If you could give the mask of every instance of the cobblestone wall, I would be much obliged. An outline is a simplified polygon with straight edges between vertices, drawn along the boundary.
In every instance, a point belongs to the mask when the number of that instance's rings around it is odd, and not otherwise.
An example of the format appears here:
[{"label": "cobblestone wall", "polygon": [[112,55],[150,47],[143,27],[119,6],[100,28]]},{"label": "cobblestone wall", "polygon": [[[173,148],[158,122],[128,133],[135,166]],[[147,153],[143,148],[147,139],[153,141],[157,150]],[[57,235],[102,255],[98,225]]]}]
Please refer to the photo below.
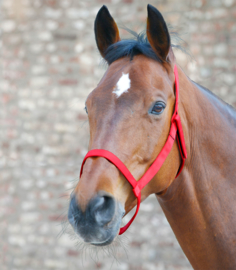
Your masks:
[{"label": "cobblestone wall", "polygon": [[[236,0],[178,0],[153,0],[147,1],[124,0],[1,0],[1,30],[0,123],[0,226],[1,235],[0,248],[1,270],[62,269],[113,269],[126,270],[179,269],[184,270],[191,269],[154,197],[149,198],[142,206],[139,216],[125,236],[127,254],[121,247],[116,254],[117,262],[109,255],[102,255],[95,263],[89,256],[85,257],[74,241],[67,234],[57,237],[61,230],[60,221],[64,221],[70,192],[77,179],[82,158],[86,152],[88,140],[88,127],[86,114],[83,109],[86,96],[95,87],[105,70],[95,46],[93,30],[93,22],[98,9],[105,3],[118,23],[137,31],[143,30],[145,26],[147,3],[153,4],[162,12],[167,21],[175,27],[185,40],[194,59],[179,51],[175,51],[177,60],[192,79],[208,87],[229,103],[236,105]],[[126,31],[121,30],[122,37],[127,37]]]}]

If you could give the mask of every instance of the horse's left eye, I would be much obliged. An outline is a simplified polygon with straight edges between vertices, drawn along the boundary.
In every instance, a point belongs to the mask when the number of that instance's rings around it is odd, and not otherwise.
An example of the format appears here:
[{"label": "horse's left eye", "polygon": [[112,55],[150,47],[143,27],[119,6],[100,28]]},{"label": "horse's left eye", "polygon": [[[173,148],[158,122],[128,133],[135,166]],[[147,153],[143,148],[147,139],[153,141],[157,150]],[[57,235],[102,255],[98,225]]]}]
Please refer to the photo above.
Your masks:
[{"label": "horse's left eye", "polygon": [[87,107],[86,105],[84,109],[87,114],[88,114]]},{"label": "horse's left eye", "polygon": [[164,110],[166,106],[165,103],[161,102],[156,102],[151,111],[151,113],[157,115],[161,114]]}]

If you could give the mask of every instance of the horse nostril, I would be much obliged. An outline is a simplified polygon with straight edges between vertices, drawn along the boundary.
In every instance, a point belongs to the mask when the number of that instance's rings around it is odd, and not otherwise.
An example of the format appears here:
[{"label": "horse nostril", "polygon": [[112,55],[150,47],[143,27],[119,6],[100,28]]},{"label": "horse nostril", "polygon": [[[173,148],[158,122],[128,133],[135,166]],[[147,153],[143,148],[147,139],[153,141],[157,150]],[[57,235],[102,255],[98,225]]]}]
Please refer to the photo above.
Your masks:
[{"label": "horse nostril", "polygon": [[[90,200],[90,201],[84,212],[82,211],[78,202],[74,194],[71,198],[68,214],[68,219],[71,225],[82,235],[86,235],[92,226],[94,230],[93,235],[96,231],[96,238],[99,239],[103,237],[97,233],[100,232],[95,230],[96,227],[101,228],[108,224],[113,218],[115,214],[116,207],[116,203],[115,199],[111,195],[104,192],[100,192],[100,195],[98,192],[97,196]],[[86,240],[88,238],[84,238],[84,240],[89,242],[90,238]]]},{"label": "horse nostril", "polygon": [[95,211],[103,207],[104,205],[105,200],[104,196],[97,196],[94,202],[94,209],[93,210]]},{"label": "horse nostril", "polygon": [[112,219],[115,213],[115,200],[113,197],[109,196],[102,196],[98,195],[91,203],[90,206],[90,210],[92,215],[94,216],[95,220],[99,226],[103,226],[110,222]]}]

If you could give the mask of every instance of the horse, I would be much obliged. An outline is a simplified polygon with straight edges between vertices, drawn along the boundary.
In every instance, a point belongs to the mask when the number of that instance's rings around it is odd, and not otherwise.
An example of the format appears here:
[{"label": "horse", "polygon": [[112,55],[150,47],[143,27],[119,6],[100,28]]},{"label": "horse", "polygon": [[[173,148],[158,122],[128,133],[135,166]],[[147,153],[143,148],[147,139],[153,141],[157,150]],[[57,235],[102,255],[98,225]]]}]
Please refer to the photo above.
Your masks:
[{"label": "horse", "polygon": [[[235,110],[208,90],[188,78],[176,62],[171,43],[169,31],[162,15],[155,7],[147,5],[146,39],[140,36],[135,40],[121,40],[117,25],[105,5],[97,13],[94,25],[96,43],[99,51],[108,64],[108,68],[98,85],[87,97],[86,106],[90,128],[89,151],[82,166],[80,179],[72,193],[68,213],[68,219],[75,232],[87,243],[94,246],[102,247],[110,244],[129,227],[134,217],[125,228],[120,229],[122,218],[151,194],[155,195],[181,247],[194,269],[202,270],[229,269],[236,269],[236,168],[235,164],[236,152],[236,114]],[[156,161],[166,147],[169,151],[162,160]],[[153,174],[140,185],[139,183],[151,169]],[[170,132],[174,125],[175,133]]]}]

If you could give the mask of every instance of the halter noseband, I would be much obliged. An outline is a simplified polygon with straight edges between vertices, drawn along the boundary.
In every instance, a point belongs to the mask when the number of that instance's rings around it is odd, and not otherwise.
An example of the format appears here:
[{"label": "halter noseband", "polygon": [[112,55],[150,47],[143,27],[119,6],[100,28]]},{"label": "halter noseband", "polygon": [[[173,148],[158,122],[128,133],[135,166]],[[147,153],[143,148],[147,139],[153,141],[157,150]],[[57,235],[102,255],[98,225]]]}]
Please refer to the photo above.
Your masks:
[{"label": "halter noseband", "polygon": [[161,167],[166,159],[171,150],[175,140],[177,137],[177,141],[182,161],[178,172],[175,178],[177,178],[183,168],[187,154],[183,132],[180,117],[178,113],[179,89],[179,82],[178,73],[176,64],[174,68],[175,82],[175,93],[176,97],[175,104],[175,109],[173,115],[171,119],[171,125],[168,137],[166,142],[164,146],[159,154],[155,160],[146,172],[138,182],[133,176],[124,164],[119,158],[109,151],[102,149],[94,149],[89,151],[86,155],[82,163],[80,174],[80,178],[83,171],[83,167],[85,162],[87,158],[92,157],[101,157],[105,158],[116,166],[121,172],[130,184],[132,185],[134,194],[137,199],[137,204],[136,211],[134,215],[131,219],[124,227],[120,228],[119,235],[123,234],[129,227],[132,223],[136,216],[139,210],[141,201],[141,191],[150,181],[154,177]]}]

